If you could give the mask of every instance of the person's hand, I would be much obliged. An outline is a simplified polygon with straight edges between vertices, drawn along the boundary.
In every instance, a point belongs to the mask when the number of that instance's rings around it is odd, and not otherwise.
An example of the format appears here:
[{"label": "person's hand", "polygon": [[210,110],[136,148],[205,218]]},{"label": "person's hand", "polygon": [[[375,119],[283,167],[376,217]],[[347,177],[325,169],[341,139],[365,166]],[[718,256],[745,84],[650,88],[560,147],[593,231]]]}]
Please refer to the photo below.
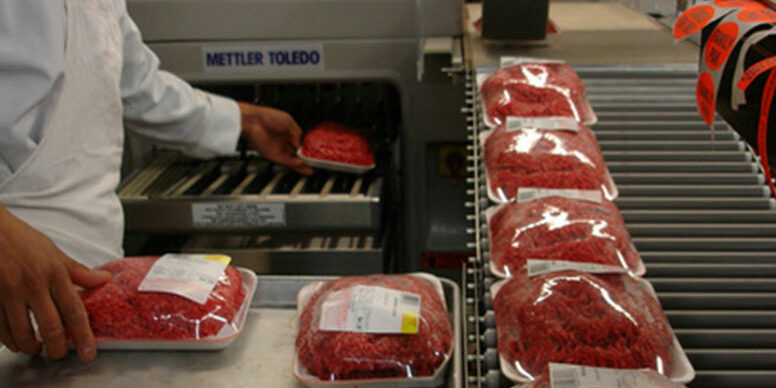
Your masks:
[{"label": "person's hand", "polygon": [[263,156],[270,160],[284,165],[304,175],[311,175],[314,171],[304,161],[296,156],[296,151],[301,145],[302,132],[295,120],[287,113],[273,108],[238,102],[242,119],[242,137]]},{"label": "person's hand", "polygon": [[0,341],[14,352],[22,351],[31,355],[39,354],[42,344],[36,337],[29,318],[28,309],[33,312],[49,358],[59,359],[67,355],[67,333],[71,336],[80,358],[84,361],[91,361],[97,353],[87,313],[74,284],[87,288],[97,287],[110,280],[111,273],[89,269],[65,255],[50,239],[13,215],[0,204]]}]

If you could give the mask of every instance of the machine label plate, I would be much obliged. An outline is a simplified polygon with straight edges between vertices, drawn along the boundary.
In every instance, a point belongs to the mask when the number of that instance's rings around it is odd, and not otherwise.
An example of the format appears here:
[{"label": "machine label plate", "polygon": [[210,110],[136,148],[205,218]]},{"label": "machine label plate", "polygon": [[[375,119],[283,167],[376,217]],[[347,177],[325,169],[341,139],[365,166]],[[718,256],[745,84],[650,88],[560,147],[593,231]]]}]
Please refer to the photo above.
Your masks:
[{"label": "machine label plate", "polygon": [[286,213],[285,204],[280,203],[276,204],[272,203],[242,202],[226,203],[223,202],[219,203],[202,203],[192,204],[192,212],[193,224],[196,226],[219,227],[282,227],[286,226]]},{"label": "machine label plate", "polygon": [[203,68],[205,72],[286,72],[290,71],[317,72],[325,70],[325,59],[323,43],[290,43],[290,44],[213,46],[203,47]]}]

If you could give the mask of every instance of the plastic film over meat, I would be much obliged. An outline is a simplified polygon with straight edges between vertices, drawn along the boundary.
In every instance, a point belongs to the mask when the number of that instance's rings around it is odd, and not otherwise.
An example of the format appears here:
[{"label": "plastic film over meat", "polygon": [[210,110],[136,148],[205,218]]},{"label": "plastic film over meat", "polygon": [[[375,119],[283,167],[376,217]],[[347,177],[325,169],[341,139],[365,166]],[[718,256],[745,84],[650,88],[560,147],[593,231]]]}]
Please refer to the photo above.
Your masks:
[{"label": "plastic film over meat", "polygon": [[525,274],[526,260],[556,260],[583,263],[592,263],[623,268],[636,275],[644,275],[645,267],[633,244],[621,214],[617,207],[611,201],[594,202],[557,196],[551,196],[526,202],[513,202],[492,208],[487,210],[491,267],[493,273],[502,277],[516,274]]},{"label": "plastic film over meat", "polygon": [[[296,342],[297,357],[306,373],[320,380],[328,381],[385,378],[410,378],[433,375],[446,363],[452,349],[452,329],[447,311],[439,290],[426,280],[412,275],[373,275],[362,277],[346,277],[323,284],[308,300],[300,302],[303,307],[299,319],[299,330]],[[417,331],[413,334],[379,334],[362,332],[321,330],[320,326],[323,306],[328,297],[338,292],[360,286],[374,286],[416,294],[420,299]]]},{"label": "plastic film over meat", "polygon": [[562,271],[530,278],[517,276],[493,287],[499,353],[503,363],[511,370],[516,380],[527,382],[546,372],[550,362],[623,369],[649,368],[669,377],[674,341],[670,326],[659,304],[641,281],[628,275],[595,275],[573,271]]}]

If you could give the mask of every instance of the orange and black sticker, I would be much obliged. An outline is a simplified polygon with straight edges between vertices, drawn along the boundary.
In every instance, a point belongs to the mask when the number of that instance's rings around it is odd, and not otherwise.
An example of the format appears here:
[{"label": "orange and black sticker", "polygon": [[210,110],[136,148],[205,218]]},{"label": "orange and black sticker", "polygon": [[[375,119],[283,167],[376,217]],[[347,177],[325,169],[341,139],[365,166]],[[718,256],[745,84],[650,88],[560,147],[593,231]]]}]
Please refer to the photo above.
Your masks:
[{"label": "orange and black sticker", "polygon": [[715,109],[716,97],[714,82],[710,73],[704,72],[699,76],[696,88],[696,94],[698,109],[704,121],[710,126],[713,122]]},{"label": "orange and black sticker", "polygon": [[689,9],[680,15],[680,16],[674,24],[673,35],[675,39],[680,40],[701,30],[712,21],[716,12],[715,8],[709,5],[699,5]]},{"label": "orange and black sticker", "polygon": [[726,62],[737,42],[739,31],[739,27],[737,23],[733,22],[728,22],[720,25],[710,35],[706,44],[705,51],[705,62],[709,69],[713,70],[717,70]]}]

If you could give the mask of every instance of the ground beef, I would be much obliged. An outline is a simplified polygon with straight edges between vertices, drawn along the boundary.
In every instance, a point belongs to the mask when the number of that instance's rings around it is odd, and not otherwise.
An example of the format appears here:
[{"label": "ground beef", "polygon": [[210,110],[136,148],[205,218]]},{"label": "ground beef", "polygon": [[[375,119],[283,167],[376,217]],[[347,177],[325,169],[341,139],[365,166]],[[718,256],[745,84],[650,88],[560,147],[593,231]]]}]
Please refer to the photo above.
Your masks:
[{"label": "ground beef", "polygon": [[371,166],[375,164],[373,148],[364,133],[358,129],[331,122],[324,122],[316,126],[306,133],[302,143],[302,154],[306,157],[356,165],[363,166]]},{"label": "ground beef", "polygon": [[607,198],[612,199],[616,196],[616,188],[610,176],[597,142],[591,130],[583,126],[579,131],[526,129],[508,131],[502,125],[490,133],[483,145],[483,151],[488,178],[493,199],[502,202],[507,202],[516,196],[517,189],[521,187],[560,188],[591,190],[603,190]]},{"label": "ground beef", "polygon": [[114,340],[137,339],[168,340],[190,340],[199,339],[217,334],[227,322],[232,322],[244,299],[245,295],[240,274],[234,267],[229,265],[205,304],[199,304],[183,297],[167,293],[147,292],[138,292],[138,287],[158,257],[138,257],[115,260],[98,268],[112,272],[112,280],[99,288],[81,291],[81,296],[89,315],[91,327],[96,337]]},{"label": "ground beef", "polygon": [[[296,348],[300,362],[310,373],[322,380],[339,380],[369,378],[425,376],[432,375],[445,360],[452,345],[452,329],[446,308],[436,289],[426,281],[407,275],[374,275],[363,277],[346,277],[327,283],[311,297],[300,317],[300,328],[296,341]],[[415,293],[421,296],[420,324],[417,334],[376,334],[349,332],[319,331],[321,304],[330,293],[357,285],[377,286]]]},{"label": "ground beef", "polygon": [[606,201],[600,203],[560,197],[548,197],[522,203],[511,203],[503,205],[489,220],[490,246],[490,257],[496,267],[507,274],[524,273],[527,259],[540,259],[595,263],[623,267],[635,272],[643,266],[620,212],[612,202]]},{"label": "ground beef", "polygon": [[493,300],[496,318],[499,354],[530,379],[546,371],[549,362],[554,362],[603,367],[636,369],[649,368],[670,376],[671,353],[673,340],[671,329],[658,302],[635,278],[625,275],[599,275],[570,271],[562,271],[529,278],[522,276],[506,281]]},{"label": "ground beef", "polygon": [[585,121],[590,118],[585,117],[589,109],[587,105],[585,88],[583,83],[571,66],[560,63],[524,63],[517,65],[506,67],[493,72],[482,85],[480,90],[485,108],[491,120],[496,124],[500,124],[504,122],[507,116],[530,117],[539,117],[556,116],[573,117],[580,121]]}]

